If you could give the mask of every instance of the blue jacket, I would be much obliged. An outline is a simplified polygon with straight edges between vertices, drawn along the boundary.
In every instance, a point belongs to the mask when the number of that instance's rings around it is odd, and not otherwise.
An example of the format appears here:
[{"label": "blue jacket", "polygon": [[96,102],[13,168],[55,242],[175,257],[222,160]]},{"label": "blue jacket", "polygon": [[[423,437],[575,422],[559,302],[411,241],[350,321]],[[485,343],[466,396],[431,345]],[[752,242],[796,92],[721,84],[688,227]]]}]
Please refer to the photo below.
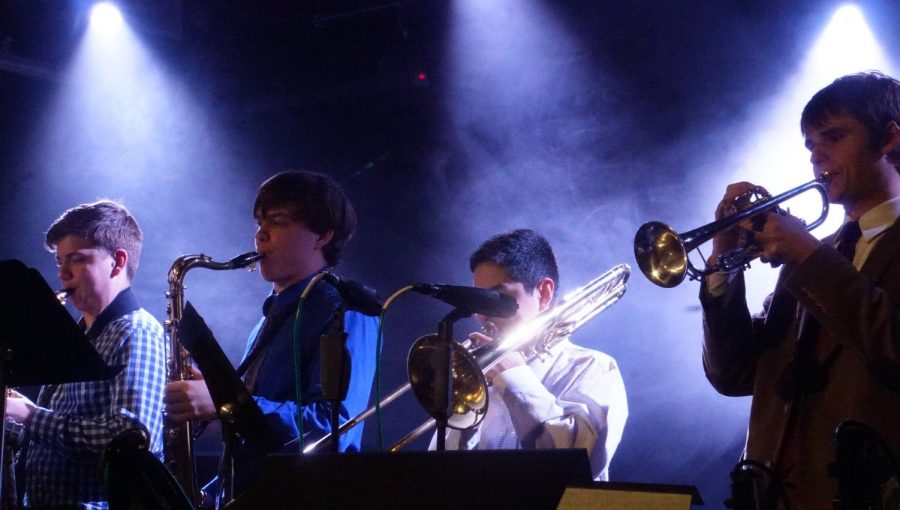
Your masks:
[{"label": "blue jacket", "polygon": [[[244,377],[275,438],[274,445],[283,445],[298,437],[294,355],[294,331],[299,297],[310,281],[310,277],[270,296],[264,306],[265,316],[252,331],[243,363],[251,368]],[[338,291],[325,281],[319,281],[304,300],[299,321],[300,369],[302,431],[307,443],[330,432],[331,405],[323,398],[321,382],[320,338],[331,326],[335,312],[344,302]],[[346,343],[351,362],[349,390],[340,411],[342,422],[360,413],[367,407],[375,369],[378,319],[350,310],[344,314],[344,330],[348,335]],[[235,460],[235,493],[240,494],[247,479],[255,476],[265,454],[277,452],[296,452],[300,449],[295,442],[290,449],[269,445],[244,445],[238,451]],[[362,423],[341,436],[340,447],[341,451],[359,451],[363,429]]]}]

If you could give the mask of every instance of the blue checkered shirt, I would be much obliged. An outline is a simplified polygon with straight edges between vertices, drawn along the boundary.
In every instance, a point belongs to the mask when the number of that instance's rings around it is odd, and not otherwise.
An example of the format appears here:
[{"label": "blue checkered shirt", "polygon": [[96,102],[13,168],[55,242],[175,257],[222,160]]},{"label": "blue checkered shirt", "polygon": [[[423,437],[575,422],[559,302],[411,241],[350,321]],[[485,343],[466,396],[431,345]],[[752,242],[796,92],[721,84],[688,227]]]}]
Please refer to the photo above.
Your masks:
[{"label": "blue checkered shirt", "polygon": [[139,307],[130,289],[126,289],[102,312],[87,333],[94,347],[108,365],[125,365],[124,369],[111,379],[105,380],[43,386],[36,402],[37,408],[27,425],[30,442],[26,462],[26,505],[38,508],[61,507],[91,509],[108,509],[105,491],[98,478],[98,465],[100,457],[108,443],[120,433],[130,428],[143,427],[150,433],[152,452],[161,457],[163,428],[162,399],[165,382],[166,344],[162,326],[151,314]]}]

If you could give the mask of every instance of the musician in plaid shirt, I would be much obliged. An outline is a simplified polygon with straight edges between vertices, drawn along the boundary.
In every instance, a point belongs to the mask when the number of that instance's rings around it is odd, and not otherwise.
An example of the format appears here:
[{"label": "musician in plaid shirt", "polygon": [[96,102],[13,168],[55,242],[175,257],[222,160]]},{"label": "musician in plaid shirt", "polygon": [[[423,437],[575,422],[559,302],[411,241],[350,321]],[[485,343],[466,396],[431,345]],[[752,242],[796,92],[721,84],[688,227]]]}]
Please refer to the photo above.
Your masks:
[{"label": "musician in plaid shirt", "polygon": [[109,380],[43,386],[35,403],[17,393],[7,400],[7,418],[25,424],[29,442],[26,460],[26,506],[30,508],[67,509],[107,509],[105,490],[98,478],[98,464],[101,454],[110,441],[125,430],[141,427],[149,431],[151,452],[162,455],[162,393],[165,383],[165,343],[163,330],[158,321],[139,305],[130,287],[139,261],[142,237],[138,223],[122,205],[109,201],[100,201],[71,208],[53,223],[46,235],[46,247],[56,255],[60,280],[75,308],[83,314],[80,322],[92,344],[107,364],[125,366],[116,376]]}]

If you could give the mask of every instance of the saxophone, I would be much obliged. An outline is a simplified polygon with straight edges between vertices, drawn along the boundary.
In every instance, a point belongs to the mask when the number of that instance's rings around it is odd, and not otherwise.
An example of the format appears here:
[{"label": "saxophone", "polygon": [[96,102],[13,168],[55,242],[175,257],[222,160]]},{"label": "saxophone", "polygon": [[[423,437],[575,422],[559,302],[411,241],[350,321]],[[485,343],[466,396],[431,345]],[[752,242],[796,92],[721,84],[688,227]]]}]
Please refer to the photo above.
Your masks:
[{"label": "saxophone", "polygon": [[[263,258],[261,254],[249,251],[226,262],[215,262],[208,256],[203,254],[182,256],[175,260],[168,274],[169,289],[166,294],[167,300],[167,318],[164,324],[169,338],[166,383],[192,379],[190,356],[187,350],[182,346],[179,334],[179,326],[183,317],[184,305],[184,277],[189,270],[198,267],[215,270],[226,270],[246,268],[251,271],[255,269],[256,262]],[[196,478],[193,443],[194,437],[194,423],[189,421],[179,425],[165,424],[163,440],[164,458],[165,464],[193,502],[198,505],[202,499]]]}]

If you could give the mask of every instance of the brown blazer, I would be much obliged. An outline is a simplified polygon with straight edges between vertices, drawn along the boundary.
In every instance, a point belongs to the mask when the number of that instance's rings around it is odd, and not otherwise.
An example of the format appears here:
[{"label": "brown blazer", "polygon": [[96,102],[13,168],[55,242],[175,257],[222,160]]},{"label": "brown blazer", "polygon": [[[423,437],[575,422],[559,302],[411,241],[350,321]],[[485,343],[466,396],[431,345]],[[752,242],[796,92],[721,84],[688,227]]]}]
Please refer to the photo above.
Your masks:
[{"label": "brown blazer", "polygon": [[[879,434],[896,456],[900,454],[900,220],[884,232],[860,272],[827,242],[801,264],[784,266],[774,292],[765,300],[763,313],[751,317],[746,306],[743,275],[737,275],[724,296],[712,297],[702,285],[701,296],[704,312],[704,339],[703,360],[707,378],[720,393],[730,396],[753,395],[745,457],[762,462],[774,462],[792,406],[797,406],[799,431],[796,444],[798,460],[788,479],[795,487],[787,490],[792,510],[831,508],[831,501],[837,494],[837,481],[828,476],[828,465],[835,460],[833,441],[835,429],[845,418],[864,422]],[[791,363],[801,339],[811,345],[818,343],[819,373],[818,386],[797,399],[792,391]]]}]

